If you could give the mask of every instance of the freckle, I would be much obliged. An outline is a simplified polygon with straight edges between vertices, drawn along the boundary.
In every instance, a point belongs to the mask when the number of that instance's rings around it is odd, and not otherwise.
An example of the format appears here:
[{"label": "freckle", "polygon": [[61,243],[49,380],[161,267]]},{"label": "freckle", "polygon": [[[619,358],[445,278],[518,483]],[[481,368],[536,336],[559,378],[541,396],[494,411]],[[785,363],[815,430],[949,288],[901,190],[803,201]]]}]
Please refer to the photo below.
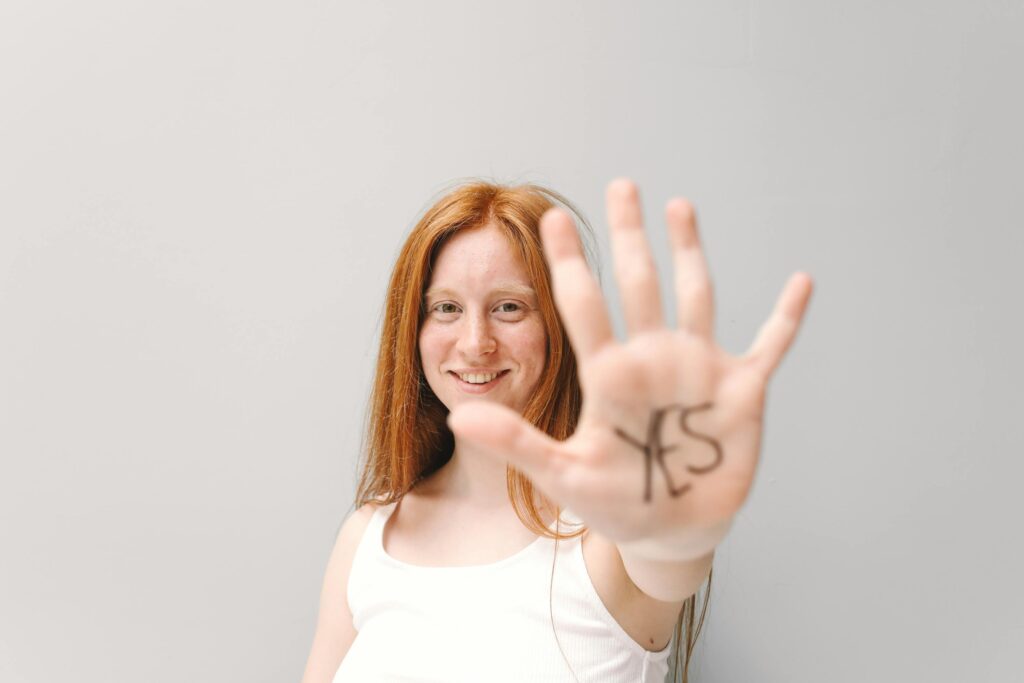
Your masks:
[{"label": "freckle", "polygon": [[650,639],[650,644],[654,644],[654,640],[652,639]]}]

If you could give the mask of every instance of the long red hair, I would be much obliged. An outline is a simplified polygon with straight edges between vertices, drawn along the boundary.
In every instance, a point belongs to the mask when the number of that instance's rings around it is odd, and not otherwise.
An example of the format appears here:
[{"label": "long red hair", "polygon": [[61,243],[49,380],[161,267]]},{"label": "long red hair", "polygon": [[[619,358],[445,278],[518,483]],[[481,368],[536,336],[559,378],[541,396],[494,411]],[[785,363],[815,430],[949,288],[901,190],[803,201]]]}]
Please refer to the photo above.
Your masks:
[{"label": "long red hair", "polygon": [[[425,317],[424,295],[435,260],[444,244],[458,232],[494,224],[504,233],[512,249],[521,258],[535,290],[547,337],[545,366],[540,381],[522,414],[526,420],[555,439],[564,440],[573,434],[580,415],[582,395],[578,379],[576,359],[554,303],[549,270],[544,259],[539,232],[540,217],[550,208],[559,205],[574,214],[593,267],[598,263],[590,249],[594,235],[583,214],[558,192],[533,184],[508,186],[477,180],[458,185],[431,205],[409,233],[392,271],[385,304],[378,356],[365,428],[364,456],[356,494],[355,507],[370,503],[382,505],[398,501],[421,480],[436,471],[451,458],[455,441],[445,421],[448,410],[430,389],[422,369],[418,345],[419,332]],[[571,538],[587,532],[585,526],[567,534],[548,529],[536,504],[537,499],[557,516],[562,511],[538,491],[522,472],[507,466],[507,492],[517,516],[532,532],[554,539]],[[682,624],[687,623],[684,683],[693,645],[701,625],[694,631],[695,595],[687,600],[676,627],[676,643],[680,643]],[[707,599],[699,617],[702,624]]]}]

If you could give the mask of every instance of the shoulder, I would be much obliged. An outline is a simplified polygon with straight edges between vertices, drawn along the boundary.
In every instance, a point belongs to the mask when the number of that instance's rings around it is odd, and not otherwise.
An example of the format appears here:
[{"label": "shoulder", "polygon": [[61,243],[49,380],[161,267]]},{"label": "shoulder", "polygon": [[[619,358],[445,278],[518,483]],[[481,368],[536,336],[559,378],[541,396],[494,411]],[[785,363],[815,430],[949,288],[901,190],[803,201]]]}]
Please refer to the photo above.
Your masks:
[{"label": "shoulder", "polygon": [[355,552],[379,503],[369,502],[350,513],[339,528],[326,568],[324,586],[325,590],[332,589],[335,604],[334,608],[343,608],[348,613],[347,597],[346,595],[348,578]]},{"label": "shoulder", "polygon": [[356,550],[376,510],[384,505],[378,500],[374,500],[364,504],[349,514],[340,527],[328,562],[327,573],[334,586],[343,589],[347,587],[347,579]]},{"label": "shoulder", "polygon": [[364,504],[350,514],[343,522],[338,532],[335,544],[335,552],[341,552],[349,554],[354,554],[355,549],[362,537],[375,511],[383,505],[378,501],[371,501]]},{"label": "shoulder", "polygon": [[376,501],[361,506],[346,517],[338,530],[324,576],[324,595],[333,603],[327,606],[334,609],[336,613],[348,614],[348,601],[347,597],[348,575],[356,549],[366,532],[374,513],[380,506]]},{"label": "shoulder", "polygon": [[616,544],[588,529],[582,540],[585,564],[592,583],[606,609],[629,636],[646,650],[660,651],[670,642],[684,601],[666,602],[655,599],[641,591],[628,575]]}]

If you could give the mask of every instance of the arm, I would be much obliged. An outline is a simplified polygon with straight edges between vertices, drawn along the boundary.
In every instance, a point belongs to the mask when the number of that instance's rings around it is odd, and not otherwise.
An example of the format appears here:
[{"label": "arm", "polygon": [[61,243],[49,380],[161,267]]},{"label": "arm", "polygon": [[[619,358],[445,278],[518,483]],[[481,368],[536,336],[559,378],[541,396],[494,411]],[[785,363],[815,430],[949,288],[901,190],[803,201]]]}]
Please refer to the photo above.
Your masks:
[{"label": "arm", "polygon": [[707,578],[711,568],[716,547],[731,527],[731,521],[724,521],[700,530],[685,530],[676,532],[673,536],[616,543],[625,569],[636,587],[649,596],[662,601],[676,601],[683,600],[694,594]]},{"label": "arm", "polygon": [[686,599],[695,593],[707,578],[713,562],[714,551],[693,560],[654,560],[632,555],[620,545],[619,549],[625,569],[633,583],[638,589],[650,597],[663,602],[678,602]]}]

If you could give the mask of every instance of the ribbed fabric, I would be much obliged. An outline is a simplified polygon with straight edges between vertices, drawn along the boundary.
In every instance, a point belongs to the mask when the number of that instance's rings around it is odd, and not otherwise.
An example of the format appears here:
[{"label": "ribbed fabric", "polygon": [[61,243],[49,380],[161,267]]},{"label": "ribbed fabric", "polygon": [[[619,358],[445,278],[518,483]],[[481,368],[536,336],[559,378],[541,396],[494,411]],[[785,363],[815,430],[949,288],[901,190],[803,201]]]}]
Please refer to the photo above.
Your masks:
[{"label": "ribbed fabric", "polygon": [[[474,683],[524,682],[545,683],[662,683],[666,677],[670,645],[658,652],[646,651],[627,634],[604,607],[587,573],[580,538],[560,539],[550,606],[565,659],[558,648],[549,611],[549,591],[555,540],[541,537],[519,552],[496,563],[463,567],[422,567],[398,561],[384,551],[382,536],[384,526],[398,502],[376,508],[355,553],[346,591],[357,635],[333,679],[334,683],[394,683],[399,682]],[[563,512],[562,533],[576,529],[565,524],[580,521],[567,510]]]}]

